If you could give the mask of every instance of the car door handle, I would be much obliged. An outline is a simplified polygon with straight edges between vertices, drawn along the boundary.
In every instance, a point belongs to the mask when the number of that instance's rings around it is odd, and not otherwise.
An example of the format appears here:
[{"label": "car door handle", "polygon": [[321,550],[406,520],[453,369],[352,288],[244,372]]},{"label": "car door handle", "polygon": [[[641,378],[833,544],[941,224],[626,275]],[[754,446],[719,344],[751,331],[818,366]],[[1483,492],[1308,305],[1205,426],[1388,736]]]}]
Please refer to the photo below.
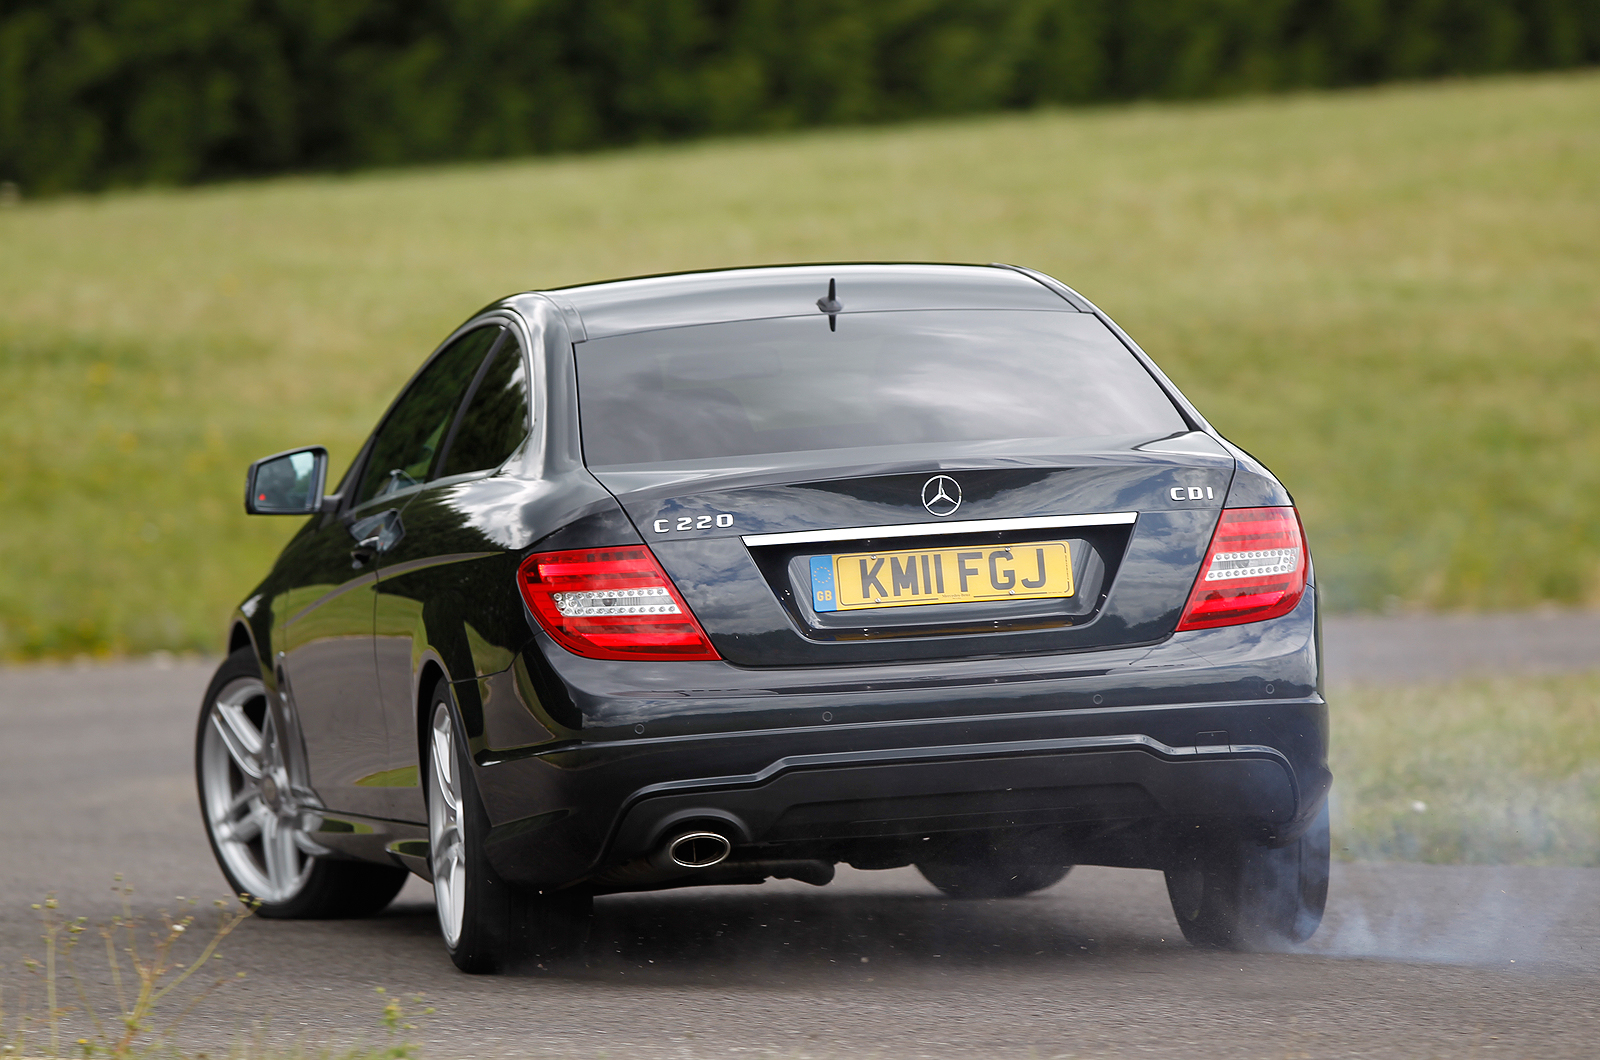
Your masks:
[{"label": "car door handle", "polygon": [[404,529],[398,509],[391,509],[360,520],[350,526],[350,532],[358,542],[351,551],[352,569],[358,569],[371,560],[376,554],[389,551],[404,537]]}]

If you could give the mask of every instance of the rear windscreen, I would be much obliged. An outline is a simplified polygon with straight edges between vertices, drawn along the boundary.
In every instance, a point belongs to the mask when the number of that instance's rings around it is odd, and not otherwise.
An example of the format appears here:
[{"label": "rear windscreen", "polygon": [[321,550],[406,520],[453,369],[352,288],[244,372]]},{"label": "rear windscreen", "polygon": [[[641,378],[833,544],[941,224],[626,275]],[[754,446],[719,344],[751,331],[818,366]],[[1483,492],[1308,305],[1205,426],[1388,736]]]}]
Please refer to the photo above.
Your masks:
[{"label": "rear windscreen", "polygon": [[1092,314],[1044,311],[948,311],[841,314],[834,332],[823,315],[700,325],[593,340],[576,345],[583,447],[588,465],[605,466],[894,444],[1177,433],[1189,428],[1167,396],[1131,353]]}]

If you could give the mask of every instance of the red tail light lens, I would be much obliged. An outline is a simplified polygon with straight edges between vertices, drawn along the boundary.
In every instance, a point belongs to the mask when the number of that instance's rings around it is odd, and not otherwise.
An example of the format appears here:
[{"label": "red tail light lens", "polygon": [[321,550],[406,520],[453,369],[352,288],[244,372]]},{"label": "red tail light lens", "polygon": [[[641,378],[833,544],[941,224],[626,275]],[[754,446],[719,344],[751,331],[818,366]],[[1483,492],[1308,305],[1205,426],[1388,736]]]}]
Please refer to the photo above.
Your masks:
[{"label": "red tail light lens", "polygon": [[1195,584],[1176,629],[1180,631],[1247,623],[1283,616],[1295,608],[1304,594],[1309,558],[1297,513],[1293,507],[1223,509]]},{"label": "red tail light lens", "polygon": [[641,545],[602,549],[536,553],[526,558],[519,567],[518,583],[522,596],[543,628],[565,649],[588,658],[647,660],[713,660],[721,658],[648,547]]}]

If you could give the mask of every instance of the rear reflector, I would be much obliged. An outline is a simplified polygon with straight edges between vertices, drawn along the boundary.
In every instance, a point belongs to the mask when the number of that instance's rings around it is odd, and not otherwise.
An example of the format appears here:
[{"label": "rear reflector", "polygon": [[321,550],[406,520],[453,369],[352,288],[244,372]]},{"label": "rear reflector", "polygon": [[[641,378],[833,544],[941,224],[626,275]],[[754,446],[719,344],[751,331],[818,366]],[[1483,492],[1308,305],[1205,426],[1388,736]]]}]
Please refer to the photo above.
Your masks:
[{"label": "rear reflector", "polygon": [[1223,509],[1195,584],[1176,629],[1180,631],[1247,623],[1281,616],[1295,609],[1304,593],[1309,559],[1297,513],[1293,507]]},{"label": "rear reflector", "polygon": [[604,549],[535,553],[519,565],[518,584],[523,597],[542,627],[565,649],[588,658],[648,660],[713,660],[721,658],[649,549],[642,545]]}]

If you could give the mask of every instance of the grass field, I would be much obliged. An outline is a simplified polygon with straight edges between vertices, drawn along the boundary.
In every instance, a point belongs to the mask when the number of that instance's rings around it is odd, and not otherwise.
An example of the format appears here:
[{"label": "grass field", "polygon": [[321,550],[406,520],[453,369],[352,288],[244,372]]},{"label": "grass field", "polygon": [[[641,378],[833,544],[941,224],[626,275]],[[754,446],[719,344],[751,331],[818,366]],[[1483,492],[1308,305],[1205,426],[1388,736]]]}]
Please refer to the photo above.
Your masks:
[{"label": "grass field", "polygon": [[1097,301],[1133,333],[1226,433],[1278,470],[1300,502],[1329,602],[1336,607],[1516,607],[1543,600],[1600,603],[1600,75],[1584,74],[1227,102],[1047,113],[638,150],[576,158],[28,202],[0,211],[0,657],[218,647],[222,620],[293,528],[289,520],[247,519],[240,510],[241,473],[250,458],[299,443],[324,442],[342,467],[397,387],[443,334],[482,304],[512,290],[682,268],[821,259],[1007,260],[1050,270]]},{"label": "grass field", "polygon": [[1333,824],[1336,856],[1345,860],[1384,860],[1456,863],[1600,866],[1600,672],[1587,674],[1390,688],[1337,687],[1330,693],[1334,776]]}]

